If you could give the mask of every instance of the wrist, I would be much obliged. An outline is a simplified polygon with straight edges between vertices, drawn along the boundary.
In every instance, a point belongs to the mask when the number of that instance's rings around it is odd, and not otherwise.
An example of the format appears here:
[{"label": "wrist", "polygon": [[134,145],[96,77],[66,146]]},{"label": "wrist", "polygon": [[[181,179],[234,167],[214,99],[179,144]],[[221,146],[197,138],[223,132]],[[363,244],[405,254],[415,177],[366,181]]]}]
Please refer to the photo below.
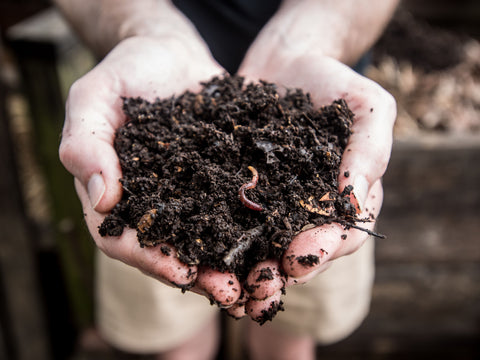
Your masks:
[{"label": "wrist", "polygon": [[148,7],[136,7],[134,12],[125,17],[118,28],[117,34],[118,42],[130,37],[145,37],[180,41],[190,46],[200,46],[206,48],[206,45],[194,26],[170,1],[156,1]]},{"label": "wrist", "polygon": [[284,0],[282,6],[261,32],[248,51],[243,65],[249,69],[262,68],[266,71],[272,63],[289,64],[302,57],[329,57],[348,65],[354,65],[365,52],[371,47],[378,37],[395,9],[398,0],[353,0],[341,2],[335,1],[299,0]]},{"label": "wrist", "polygon": [[[203,67],[206,69],[221,68],[214,58],[209,49],[203,41],[175,32],[167,32],[160,32],[129,36],[120,41],[115,47],[115,55],[117,58],[119,53],[124,54],[119,58],[126,57],[135,59],[138,57],[147,56],[147,59],[142,59],[147,61],[148,57],[152,63],[156,57],[162,54],[172,62],[169,66],[176,64],[177,67],[187,64],[189,68]],[[122,51],[118,51],[121,47]],[[219,73],[224,72],[219,70]]]},{"label": "wrist", "polygon": [[193,25],[169,0],[144,0],[140,1],[122,0],[53,0],[83,40],[99,58],[102,58],[120,42],[131,37],[143,37],[172,38],[177,37],[187,44],[207,48]]}]

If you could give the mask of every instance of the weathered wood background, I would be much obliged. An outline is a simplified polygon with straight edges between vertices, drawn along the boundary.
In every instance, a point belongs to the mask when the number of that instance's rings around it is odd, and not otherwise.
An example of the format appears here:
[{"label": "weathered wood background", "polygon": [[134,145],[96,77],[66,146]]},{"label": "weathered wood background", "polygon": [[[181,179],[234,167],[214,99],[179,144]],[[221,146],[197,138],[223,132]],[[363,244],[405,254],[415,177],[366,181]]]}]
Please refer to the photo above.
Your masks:
[{"label": "weathered wood background", "polygon": [[421,359],[433,357],[437,359],[477,359],[480,354],[480,162],[480,136],[453,137],[439,136],[397,141],[394,145],[390,164],[384,178],[385,200],[378,224],[378,231],[388,235],[387,240],[376,240],[376,275],[371,312],[362,327],[348,339],[339,344],[319,350],[322,358],[369,359]]}]

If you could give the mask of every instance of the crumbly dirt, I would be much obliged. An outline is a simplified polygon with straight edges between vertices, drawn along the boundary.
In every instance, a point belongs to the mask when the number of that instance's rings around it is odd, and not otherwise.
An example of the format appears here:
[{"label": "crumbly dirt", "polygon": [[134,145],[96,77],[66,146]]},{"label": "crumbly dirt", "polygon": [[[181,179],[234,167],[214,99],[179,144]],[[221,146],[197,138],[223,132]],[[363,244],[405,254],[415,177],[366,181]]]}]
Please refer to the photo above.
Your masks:
[{"label": "crumbly dirt", "polygon": [[[355,224],[356,208],[350,201],[350,186],[342,193],[338,193],[339,166],[350,134],[354,116],[344,100],[340,99],[320,109],[314,107],[309,95],[300,90],[286,90],[282,96],[276,86],[268,83],[244,84],[242,77],[215,77],[204,85],[199,93],[186,92],[177,97],[149,102],[141,98],[124,98],[124,111],[129,121],[117,131],[114,145],[120,160],[122,172],[123,197],[100,226],[99,231],[102,236],[120,236],[125,227],[136,229],[140,246],[154,246],[168,242],[176,248],[180,260],[187,264],[206,265],[215,269],[234,272],[242,282],[254,264],[269,258],[280,258],[294,235],[306,227],[335,221],[347,226]],[[314,264],[316,259],[306,258],[305,263]],[[241,202],[239,192],[242,187],[245,199]],[[258,183],[254,184],[254,171],[258,172]]]}]

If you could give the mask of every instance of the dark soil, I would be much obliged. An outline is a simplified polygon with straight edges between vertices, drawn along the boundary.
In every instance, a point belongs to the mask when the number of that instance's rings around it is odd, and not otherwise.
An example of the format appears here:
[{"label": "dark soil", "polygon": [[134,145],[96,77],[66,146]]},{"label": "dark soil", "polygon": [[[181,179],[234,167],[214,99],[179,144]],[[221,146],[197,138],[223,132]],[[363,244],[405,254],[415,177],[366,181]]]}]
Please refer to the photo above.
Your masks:
[{"label": "dark soil", "polygon": [[[187,92],[171,99],[158,99],[152,103],[140,98],[124,98],[124,111],[130,120],[117,131],[115,142],[123,173],[121,181],[124,190],[122,199],[105,219],[99,230],[102,236],[120,236],[125,227],[136,229],[140,246],[153,246],[167,242],[177,249],[180,260],[187,264],[204,265],[223,271],[233,271],[242,282],[253,265],[268,258],[280,258],[294,235],[305,227],[334,221],[348,226],[354,224],[356,209],[349,200],[350,187],[341,195],[338,190],[339,165],[350,134],[354,116],[343,99],[319,109],[314,107],[308,95],[299,90],[289,90],[281,97],[275,85],[266,83],[245,85],[240,77],[212,78],[198,94]],[[253,184],[243,187],[246,199],[254,203],[254,207],[239,200],[239,189],[248,182]],[[254,185],[253,170],[258,171],[258,184]],[[305,262],[314,264],[316,259],[306,257]],[[267,271],[262,277],[269,278]]]}]

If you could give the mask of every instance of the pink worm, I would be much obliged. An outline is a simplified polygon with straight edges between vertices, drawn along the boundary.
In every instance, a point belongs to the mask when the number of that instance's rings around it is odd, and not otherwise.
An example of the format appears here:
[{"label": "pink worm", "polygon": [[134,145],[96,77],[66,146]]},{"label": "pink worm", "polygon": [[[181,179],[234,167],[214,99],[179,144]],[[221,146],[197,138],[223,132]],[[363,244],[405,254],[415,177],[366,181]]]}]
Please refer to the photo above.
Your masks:
[{"label": "pink worm", "polygon": [[252,172],[253,176],[251,181],[249,183],[243,184],[240,188],[238,193],[239,193],[240,200],[247,208],[258,211],[262,211],[263,207],[260,205],[246,198],[245,194],[245,190],[247,190],[255,188],[257,184],[258,180],[258,174],[257,170],[253,167],[248,165],[248,169]]}]

